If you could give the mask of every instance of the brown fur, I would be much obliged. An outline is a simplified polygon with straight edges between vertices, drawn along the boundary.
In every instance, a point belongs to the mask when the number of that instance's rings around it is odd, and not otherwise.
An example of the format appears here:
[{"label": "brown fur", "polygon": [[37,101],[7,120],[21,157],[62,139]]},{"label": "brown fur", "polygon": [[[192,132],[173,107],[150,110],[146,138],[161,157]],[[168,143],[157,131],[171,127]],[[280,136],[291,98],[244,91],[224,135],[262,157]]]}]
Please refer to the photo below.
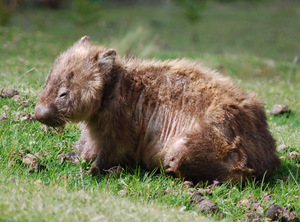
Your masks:
[{"label": "brown fur", "polygon": [[80,138],[76,145],[80,156],[88,161],[97,158],[92,169],[97,170],[107,169],[116,165],[129,165],[140,163],[150,170],[157,167],[161,167],[167,172],[182,178],[197,180],[225,180],[232,179],[238,182],[241,177],[261,177],[266,173],[270,176],[279,165],[279,160],[275,153],[275,141],[269,132],[262,103],[252,94],[248,94],[236,87],[230,79],[197,63],[185,59],[166,61],[146,60],[119,58],[114,50],[91,44],[88,37],[84,37],[57,58],[49,75],[35,111],[38,120],[49,125],[62,125],[67,121],[80,122],[82,133]]}]

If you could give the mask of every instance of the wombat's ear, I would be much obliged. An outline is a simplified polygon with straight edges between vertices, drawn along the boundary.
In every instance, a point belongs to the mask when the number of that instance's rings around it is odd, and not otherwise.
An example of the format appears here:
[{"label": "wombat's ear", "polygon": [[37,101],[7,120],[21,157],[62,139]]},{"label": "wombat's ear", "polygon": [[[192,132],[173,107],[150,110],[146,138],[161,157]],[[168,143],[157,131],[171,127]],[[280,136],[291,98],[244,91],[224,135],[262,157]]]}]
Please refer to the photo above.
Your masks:
[{"label": "wombat's ear", "polygon": [[78,41],[81,43],[90,43],[90,37],[88,36],[84,36]]},{"label": "wombat's ear", "polygon": [[98,63],[100,68],[103,73],[107,73],[110,72],[114,65],[116,56],[116,51],[113,49],[109,49],[105,51],[98,54]]}]

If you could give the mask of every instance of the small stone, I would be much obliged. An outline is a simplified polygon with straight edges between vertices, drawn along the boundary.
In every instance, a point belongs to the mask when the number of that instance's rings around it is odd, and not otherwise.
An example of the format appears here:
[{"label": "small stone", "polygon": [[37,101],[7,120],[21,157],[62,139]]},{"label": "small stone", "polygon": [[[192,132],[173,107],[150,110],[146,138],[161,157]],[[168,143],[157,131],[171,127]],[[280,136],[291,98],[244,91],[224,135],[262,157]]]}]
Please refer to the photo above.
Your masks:
[{"label": "small stone", "polygon": [[287,154],[287,158],[292,159],[300,159],[300,154],[297,152],[295,151],[293,151]]},{"label": "small stone", "polygon": [[28,107],[29,105],[29,104],[33,103],[30,99],[29,100],[23,101],[18,104],[19,106],[24,107]]},{"label": "small stone", "polygon": [[202,213],[206,212],[210,212],[213,213],[217,211],[218,211],[218,206],[212,201],[208,199],[203,199],[203,200],[198,203],[197,202],[196,209],[197,209]]},{"label": "small stone", "polygon": [[289,147],[284,144],[282,144],[278,146],[276,150],[278,151],[276,152],[282,152],[284,151]]},{"label": "small stone", "polygon": [[184,181],[181,188],[184,189],[190,189],[194,188],[194,183],[191,181]]},{"label": "small stone", "polygon": [[8,97],[12,97],[19,94],[20,93],[16,90],[12,89],[1,89],[0,92],[0,97],[4,97],[2,98]]},{"label": "small stone", "polygon": [[268,113],[275,115],[279,115],[285,113],[289,113],[290,111],[288,106],[286,105],[275,104]]}]

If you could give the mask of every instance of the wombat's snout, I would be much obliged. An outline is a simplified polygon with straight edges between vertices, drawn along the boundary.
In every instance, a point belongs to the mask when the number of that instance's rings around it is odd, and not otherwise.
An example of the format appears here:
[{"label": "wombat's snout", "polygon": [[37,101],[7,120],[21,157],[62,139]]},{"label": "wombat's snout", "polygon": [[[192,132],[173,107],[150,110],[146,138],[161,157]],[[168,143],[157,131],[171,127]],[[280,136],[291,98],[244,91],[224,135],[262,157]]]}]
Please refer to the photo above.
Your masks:
[{"label": "wombat's snout", "polygon": [[59,125],[57,121],[55,119],[56,114],[56,109],[52,106],[46,105],[42,105],[38,104],[35,108],[35,118],[40,122],[47,125],[51,126],[55,126]]}]

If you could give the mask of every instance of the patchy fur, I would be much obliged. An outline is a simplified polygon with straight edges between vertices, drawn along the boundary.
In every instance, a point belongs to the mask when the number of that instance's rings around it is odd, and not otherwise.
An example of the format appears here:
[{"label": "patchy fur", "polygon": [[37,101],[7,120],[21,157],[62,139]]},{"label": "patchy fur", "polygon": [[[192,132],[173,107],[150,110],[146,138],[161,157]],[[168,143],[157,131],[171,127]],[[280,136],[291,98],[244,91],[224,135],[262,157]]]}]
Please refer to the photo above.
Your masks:
[{"label": "patchy fur", "polygon": [[167,172],[182,178],[197,180],[226,180],[231,179],[238,182],[241,178],[262,177],[265,173],[270,176],[279,165],[279,160],[275,153],[275,141],[268,130],[263,104],[252,94],[248,94],[236,87],[230,79],[197,63],[185,59],[162,61],[119,58],[114,50],[91,44],[88,37],[84,37],[59,56],[58,56],[48,77],[35,111],[36,118],[43,123],[54,126],[61,125],[68,121],[79,122],[82,130],[81,136],[76,146],[80,156],[88,161],[96,159],[92,168],[94,173],[118,165],[133,165],[137,163],[144,165],[149,170],[160,166]]}]

